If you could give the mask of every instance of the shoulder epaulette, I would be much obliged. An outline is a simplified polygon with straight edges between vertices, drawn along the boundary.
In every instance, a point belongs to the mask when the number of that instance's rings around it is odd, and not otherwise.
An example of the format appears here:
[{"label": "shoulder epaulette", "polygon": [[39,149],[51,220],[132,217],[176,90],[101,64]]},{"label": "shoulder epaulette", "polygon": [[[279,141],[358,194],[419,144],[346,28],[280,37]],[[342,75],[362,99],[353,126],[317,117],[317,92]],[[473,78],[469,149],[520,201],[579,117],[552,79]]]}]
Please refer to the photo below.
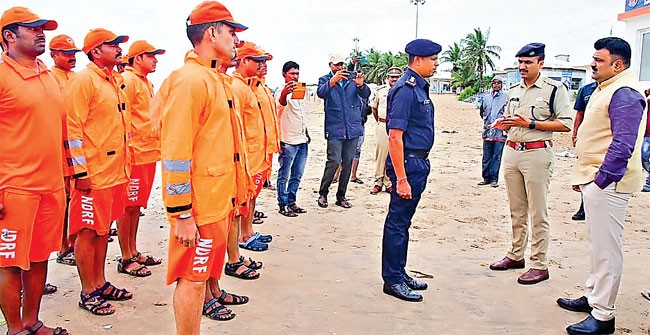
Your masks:
[{"label": "shoulder epaulette", "polygon": [[413,76],[412,76],[408,79],[407,79],[405,83],[408,85],[413,87],[416,86],[417,82],[415,77]]},{"label": "shoulder epaulette", "polygon": [[564,84],[562,82],[546,77],[544,77],[543,80],[546,84],[556,87],[560,87]]}]

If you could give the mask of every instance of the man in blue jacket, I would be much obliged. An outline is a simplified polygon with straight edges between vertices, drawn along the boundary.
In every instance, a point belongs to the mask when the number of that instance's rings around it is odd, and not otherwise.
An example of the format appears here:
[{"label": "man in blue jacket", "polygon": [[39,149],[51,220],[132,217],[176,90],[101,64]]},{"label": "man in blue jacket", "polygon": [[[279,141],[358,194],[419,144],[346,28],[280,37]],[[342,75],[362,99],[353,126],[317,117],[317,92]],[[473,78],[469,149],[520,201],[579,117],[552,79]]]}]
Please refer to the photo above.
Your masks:
[{"label": "man in blue jacket", "polygon": [[343,57],[334,53],[330,58],[329,64],[331,72],[319,78],[317,95],[324,100],[325,120],[325,137],[327,141],[327,160],[319,191],[318,205],[323,208],[328,206],[327,197],[329,189],[339,164],[342,166],[336,196],[336,205],[350,209],[351,205],[345,196],[351,172],[352,163],[355,153],[359,137],[363,135],[363,128],[361,111],[362,105],[362,98],[368,99],[370,95],[370,89],[364,82],[364,78],[362,73],[349,72],[345,70]]}]

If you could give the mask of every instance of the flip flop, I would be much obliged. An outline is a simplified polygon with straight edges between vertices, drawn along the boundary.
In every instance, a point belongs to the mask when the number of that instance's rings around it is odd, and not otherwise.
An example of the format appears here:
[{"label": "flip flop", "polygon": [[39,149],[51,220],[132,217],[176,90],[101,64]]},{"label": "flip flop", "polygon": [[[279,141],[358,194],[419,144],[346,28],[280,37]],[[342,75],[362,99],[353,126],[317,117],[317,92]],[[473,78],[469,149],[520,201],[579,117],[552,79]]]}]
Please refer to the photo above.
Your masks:
[{"label": "flip flop", "polygon": [[292,204],[294,205],[289,206],[289,210],[290,209],[294,212],[298,214],[303,214],[308,212],[304,209],[300,207],[299,208],[296,204]]},{"label": "flip flop", "polygon": [[75,266],[76,264],[75,258],[74,251],[73,249],[70,249],[61,254],[57,256],[56,261],[57,263],[66,265]]},{"label": "flip flop", "polygon": [[239,243],[240,248],[242,248],[248,250],[255,251],[259,252],[268,250],[268,244],[262,242],[258,239],[260,235],[256,234],[255,234],[244,243]]},{"label": "flip flop", "polygon": [[58,287],[49,283],[46,283],[44,287],[43,294],[44,295],[49,295],[54,293],[57,292],[58,288]]},{"label": "flip flop", "polygon": [[323,196],[319,196],[318,200],[317,201],[319,207],[324,208],[328,207],[328,203],[327,198]]},{"label": "flip flop", "polygon": [[343,200],[338,200],[334,203],[338,206],[348,209],[352,207],[352,206],[348,200],[346,199],[341,199]]},{"label": "flip flop", "polygon": [[263,219],[269,217],[266,214],[260,211],[255,210],[254,213],[254,218],[256,218]]},{"label": "flip flop", "polygon": [[[43,322],[39,320],[39,321],[35,323],[32,327],[28,327],[26,330],[31,334],[36,334],[40,328],[41,329],[44,325]],[[67,335],[69,334],[67,330],[61,327],[56,327],[53,331],[53,335]]]},{"label": "flip flop", "polygon": [[359,184],[364,184],[364,183],[361,179],[357,178],[353,179],[352,179],[349,181]]}]

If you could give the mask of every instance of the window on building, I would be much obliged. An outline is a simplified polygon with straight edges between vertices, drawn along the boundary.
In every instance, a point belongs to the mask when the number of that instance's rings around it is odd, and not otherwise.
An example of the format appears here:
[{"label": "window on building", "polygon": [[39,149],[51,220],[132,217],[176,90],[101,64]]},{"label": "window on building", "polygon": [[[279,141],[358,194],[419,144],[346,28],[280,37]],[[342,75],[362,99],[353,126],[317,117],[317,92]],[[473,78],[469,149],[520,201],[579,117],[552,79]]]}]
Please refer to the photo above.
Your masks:
[{"label": "window on building", "polygon": [[639,74],[640,72],[639,81],[650,81],[650,31],[642,34],[642,45],[640,61],[640,69]]}]

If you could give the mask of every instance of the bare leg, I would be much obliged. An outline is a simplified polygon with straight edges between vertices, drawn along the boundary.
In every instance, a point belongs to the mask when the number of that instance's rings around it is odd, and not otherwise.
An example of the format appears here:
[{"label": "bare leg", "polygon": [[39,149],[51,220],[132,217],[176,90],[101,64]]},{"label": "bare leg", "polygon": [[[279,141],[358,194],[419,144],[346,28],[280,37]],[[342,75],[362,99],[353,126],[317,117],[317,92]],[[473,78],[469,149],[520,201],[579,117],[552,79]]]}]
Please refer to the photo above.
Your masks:
[{"label": "bare leg", "polygon": [[355,160],[357,159],[353,160],[351,174],[352,175],[351,178],[353,180],[358,179],[357,176],[357,169],[359,164],[359,160]]},{"label": "bare leg", "polygon": [[121,254],[123,259],[129,259],[133,257],[131,253],[132,247],[130,243],[131,241],[131,237],[132,219],[130,214],[132,207],[128,207],[125,211],[123,216],[117,220],[117,228]]},{"label": "bare leg", "polygon": [[[138,252],[136,243],[140,217],[140,211],[141,209],[138,205],[133,207],[127,207],[126,211],[126,215],[131,215],[131,227],[130,242],[131,252],[133,256],[136,256]],[[129,212],[132,210],[134,212]]]},{"label": "bare leg", "polygon": [[97,289],[99,288],[107,282],[105,275],[105,261],[107,252],[108,242],[108,235],[104,235],[102,236],[97,236],[96,241],[95,247],[94,272],[95,276],[94,283]]},{"label": "bare leg", "polygon": [[7,323],[8,334],[14,334],[24,330],[23,323],[21,319],[21,299],[20,292],[22,288],[21,277],[22,270],[17,267],[7,267],[5,268],[0,268],[0,308]]},{"label": "bare leg", "polygon": [[240,242],[244,242],[248,240],[255,233],[253,227],[252,222],[254,218],[254,215],[256,199],[252,198],[249,203],[249,212],[247,216],[242,216],[241,223],[241,231]]},{"label": "bare leg", "polygon": [[63,231],[61,248],[60,249],[57,256],[59,256],[73,248],[74,244],[74,242],[71,237],[70,239],[68,236],[68,215],[69,205],[70,199],[67,199],[65,214],[64,218]]},{"label": "bare leg", "polygon": [[227,248],[228,259],[228,263],[234,263],[238,262],[240,257],[239,244],[239,239],[240,225],[242,220],[242,216],[238,216],[232,219],[231,228],[228,235]]},{"label": "bare leg", "polygon": [[86,295],[90,294],[98,288],[95,279],[96,244],[99,243],[96,232],[88,229],[82,229],[77,235],[75,246],[76,262],[82,288],[82,293]]},{"label": "bare leg", "polygon": [[176,335],[200,335],[200,325],[203,303],[206,291],[206,282],[192,282],[180,278],[177,282],[173,298],[173,305],[176,324]]},{"label": "bare leg", "polygon": [[22,317],[23,325],[28,326],[33,326],[38,320],[40,305],[47,274],[47,262],[40,262],[36,263],[30,263],[30,271],[22,271],[23,301],[23,313]]}]

